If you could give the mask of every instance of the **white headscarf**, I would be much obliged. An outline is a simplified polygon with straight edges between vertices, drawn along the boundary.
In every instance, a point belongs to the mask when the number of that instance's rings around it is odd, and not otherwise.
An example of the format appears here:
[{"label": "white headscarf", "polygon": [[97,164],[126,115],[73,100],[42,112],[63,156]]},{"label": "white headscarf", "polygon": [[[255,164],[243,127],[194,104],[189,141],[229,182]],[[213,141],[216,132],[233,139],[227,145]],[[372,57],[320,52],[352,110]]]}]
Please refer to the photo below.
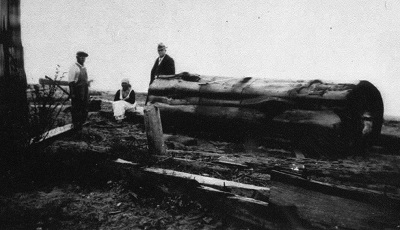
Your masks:
[{"label": "white headscarf", "polygon": [[129,79],[127,78],[123,78],[125,79],[122,79],[121,83],[125,83],[130,84],[129,81]]}]

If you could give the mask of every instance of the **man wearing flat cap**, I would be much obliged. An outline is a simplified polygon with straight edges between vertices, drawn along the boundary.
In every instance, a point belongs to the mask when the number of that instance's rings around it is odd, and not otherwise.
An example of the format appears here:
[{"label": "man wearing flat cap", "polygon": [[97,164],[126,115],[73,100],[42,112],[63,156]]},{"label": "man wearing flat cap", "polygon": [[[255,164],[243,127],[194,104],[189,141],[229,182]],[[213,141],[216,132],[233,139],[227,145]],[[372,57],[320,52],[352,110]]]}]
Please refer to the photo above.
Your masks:
[{"label": "man wearing flat cap", "polygon": [[74,128],[81,131],[83,125],[87,118],[88,112],[88,102],[89,98],[88,91],[88,87],[89,87],[87,70],[84,63],[88,54],[82,51],[78,51],[76,54],[76,62],[70,67],[69,71],[68,78],[72,108],[71,110],[72,116],[72,120]]},{"label": "man wearing flat cap", "polygon": [[166,48],[167,48],[163,43],[159,43],[157,47],[159,56],[156,60],[153,67],[151,71],[151,76],[150,85],[158,75],[174,75],[175,73],[175,66],[174,61],[170,56],[166,54]]}]

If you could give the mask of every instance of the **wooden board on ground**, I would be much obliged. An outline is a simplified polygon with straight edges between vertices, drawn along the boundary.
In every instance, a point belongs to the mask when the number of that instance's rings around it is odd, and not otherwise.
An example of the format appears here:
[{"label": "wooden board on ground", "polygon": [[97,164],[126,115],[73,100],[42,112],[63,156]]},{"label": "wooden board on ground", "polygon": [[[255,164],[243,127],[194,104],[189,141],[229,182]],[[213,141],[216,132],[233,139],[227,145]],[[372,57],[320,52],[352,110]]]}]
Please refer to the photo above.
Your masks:
[{"label": "wooden board on ground", "polygon": [[172,170],[157,168],[146,168],[145,171],[148,172],[166,176],[182,178],[190,180],[194,180],[203,185],[214,187],[227,191],[230,191],[234,193],[264,201],[268,201],[269,193],[270,189],[266,187],[263,187],[246,184],[225,180],[223,180],[211,177],[204,176],[182,172]]},{"label": "wooden board on ground", "polygon": [[214,201],[219,205],[221,209],[230,210],[225,212],[226,214],[253,225],[263,229],[279,229],[280,224],[273,223],[274,218],[273,215],[269,215],[272,213],[268,203],[254,199],[231,194],[210,187],[204,186],[199,187],[205,194],[209,194],[215,197],[216,196],[223,197]]},{"label": "wooden board on ground", "polygon": [[[155,173],[149,168],[145,169],[146,174],[141,174],[136,171],[133,173],[129,173],[133,170],[141,170],[141,169],[129,166],[132,162],[119,159],[115,163],[127,165],[128,167],[120,168],[134,177],[140,177],[139,180],[151,181],[151,185],[156,188],[160,188],[163,192],[171,195],[174,194],[182,194],[186,196],[190,196],[195,200],[199,201],[206,206],[220,212],[223,216],[230,216],[255,226],[259,229],[269,229],[284,225],[284,222],[276,222],[275,213],[269,206],[268,202],[239,195],[232,192],[224,191],[224,187],[219,187],[222,189],[216,189],[214,185],[209,186],[201,185],[196,181],[183,177]],[[134,180],[139,178],[131,178]],[[241,185],[238,182],[237,185]]]},{"label": "wooden board on ground", "polygon": [[41,142],[48,139],[52,138],[65,133],[72,130],[73,129],[73,125],[72,124],[68,124],[63,126],[55,128],[46,132],[37,140],[31,139],[30,143],[32,143],[30,144],[37,142],[35,143]]}]

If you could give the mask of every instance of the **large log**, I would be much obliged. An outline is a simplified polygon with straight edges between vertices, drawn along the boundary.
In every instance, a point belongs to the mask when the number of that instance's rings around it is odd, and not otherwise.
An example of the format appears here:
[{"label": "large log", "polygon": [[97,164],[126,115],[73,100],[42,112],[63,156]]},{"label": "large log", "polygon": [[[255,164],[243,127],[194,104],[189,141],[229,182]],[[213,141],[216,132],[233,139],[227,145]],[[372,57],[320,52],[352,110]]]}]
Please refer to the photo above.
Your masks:
[{"label": "large log", "polygon": [[[367,81],[359,81],[352,83],[345,83],[323,82],[319,80],[307,81],[271,80],[247,77],[243,78],[234,78],[211,76],[193,75],[185,73],[172,76],[165,77],[161,76],[150,85],[148,98],[150,104],[155,104],[160,108],[163,119],[176,125],[184,124],[181,126],[197,128],[206,126],[211,123],[222,125],[229,123],[228,127],[239,126],[241,122],[254,124],[259,127],[270,130],[269,124],[278,124],[276,130],[297,130],[303,133],[297,134],[291,131],[291,136],[296,136],[298,142],[313,142],[328,143],[332,141],[332,145],[343,146],[337,152],[346,152],[350,150],[361,151],[380,134],[383,121],[383,102],[380,92],[374,85]],[[186,122],[190,118],[200,120],[201,125],[195,127],[193,122]],[[318,137],[316,141],[304,136],[305,132],[311,133],[311,138]],[[317,130],[305,128],[304,126],[317,127]],[[321,153],[320,147],[316,147],[315,151]],[[282,123],[286,128],[279,128]],[[328,129],[323,131],[320,127]]]}]

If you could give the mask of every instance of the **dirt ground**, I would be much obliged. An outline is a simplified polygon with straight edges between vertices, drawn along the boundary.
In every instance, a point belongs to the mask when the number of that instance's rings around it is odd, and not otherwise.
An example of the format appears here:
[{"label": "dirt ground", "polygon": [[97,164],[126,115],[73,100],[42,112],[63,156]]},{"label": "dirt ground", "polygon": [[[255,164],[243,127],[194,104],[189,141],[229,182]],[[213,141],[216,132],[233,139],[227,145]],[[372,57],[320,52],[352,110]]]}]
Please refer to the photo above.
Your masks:
[{"label": "dirt ground", "polygon": [[[306,171],[309,179],[336,185],[350,186],[387,193],[395,197],[400,197],[400,152],[398,146],[400,135],[400,122],[386,121],[382,132],[387,137],[371,148],[365,154],[334,159],[318,159],[303,157],[296,157],[296,149],[274,144],[265,140],[249,141],[239,141],[221,140],[207,135],[195,136],[184,135],[175,130],[166,136],[166,144],[169,150],[176,150],[175,158],[194,160],[199,163],[187,165],[174,161],[171,156],[160,158],[149,157],[147,150],[147,141],[142,118],[133,116],[118,125],[113,119],[110,106],[103,103],[101,112],[90,112],[88,122],[81,133],[68,133],[32,150],[28,165],[19,163],[2,165],[3,171],[1,181],[4,185],[0,190],[0,229],[254,229],[255,227],[228,217],[209,204],[201,203],[189,196],[165,192],[165,188],[154,186],[151,182],[143,181],[128,173],[113,161],[119,158],[149,166],[168,168],[261,186],[272,186],[267,173],[270,168],[287,170],[296,173]],[[243,169],[222,165],[210,164],[218,159],[252,166]],[[342,229],[334,222],[330,225],[312,227],[318,229]],[[137,94],[138,106],[144,106],[145,94]],[[103,93],[100,98],[112,101],[112,93]],[[218,153],[218,156],[205,156],[195,152]],[[390,226],[379,226],[379,220],[376,229],[396,226],[396,221],[392,221]],[[193,152],[189,154],[178,151]]]}]

